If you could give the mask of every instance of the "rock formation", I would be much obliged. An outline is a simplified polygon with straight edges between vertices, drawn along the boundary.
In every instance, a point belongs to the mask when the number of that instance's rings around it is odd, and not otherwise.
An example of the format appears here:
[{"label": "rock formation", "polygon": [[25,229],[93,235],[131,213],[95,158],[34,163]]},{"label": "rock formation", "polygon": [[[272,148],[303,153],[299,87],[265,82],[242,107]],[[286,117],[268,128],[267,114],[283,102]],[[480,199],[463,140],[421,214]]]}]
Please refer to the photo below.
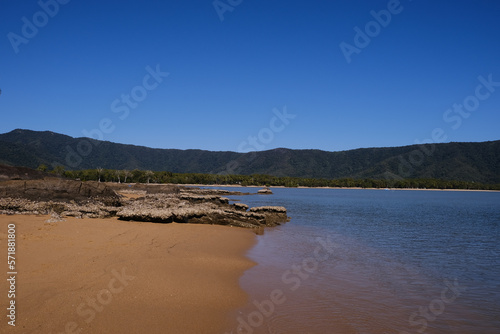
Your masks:
[{"label": "rock formation", "polygon": [[286,208],[269,206],[249,208],[246,204],[238,203],[230,204],[229,198],[223,197],[218,193],[229,194],[232,192],[206,189],[182,188],[171,185],[159,185],[150,187],[109,184],[96,182],[86,182],[57,179],[45,179],[43,180],[19,180],[0,182],[0,213],[7,214],[50,214],[57,218],[68,216],[80,217],[101,218],[117,216],[119,219],[163,223],[185,223],[229,225],[250,228],[258,228],[268,226],[276,226],[288,220]]}]

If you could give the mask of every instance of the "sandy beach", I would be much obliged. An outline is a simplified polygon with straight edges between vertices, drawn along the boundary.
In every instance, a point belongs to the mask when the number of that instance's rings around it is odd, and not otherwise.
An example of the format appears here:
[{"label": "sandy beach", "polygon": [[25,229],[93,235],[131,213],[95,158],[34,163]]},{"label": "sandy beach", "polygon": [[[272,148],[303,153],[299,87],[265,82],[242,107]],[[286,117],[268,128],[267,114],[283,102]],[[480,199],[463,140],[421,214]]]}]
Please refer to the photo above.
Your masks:
[{"label": "sandy beach", "polygon": [[223,333],[226,325],[230,322],[231,311],[246,303],[247,297],[239,285],[239,279],[245,270],[255,265],[245,257],[245,252],[256,242],[253,231],[240,228],[214,225],[162,224],[120,221],[115,218],[105,219],[79,219],[70,217],[58,222],[46,222],[51,216],[15,215],[0,215],[0,242],[3,261],[4,277],[9,270],[7,264],[7,224],[15,224],[16,234],[16,271],[15,294],[16,316],[15,327],[8,325],[7,309],[9,285],[5,278],[0,285],[2,317],[0,333]]}]

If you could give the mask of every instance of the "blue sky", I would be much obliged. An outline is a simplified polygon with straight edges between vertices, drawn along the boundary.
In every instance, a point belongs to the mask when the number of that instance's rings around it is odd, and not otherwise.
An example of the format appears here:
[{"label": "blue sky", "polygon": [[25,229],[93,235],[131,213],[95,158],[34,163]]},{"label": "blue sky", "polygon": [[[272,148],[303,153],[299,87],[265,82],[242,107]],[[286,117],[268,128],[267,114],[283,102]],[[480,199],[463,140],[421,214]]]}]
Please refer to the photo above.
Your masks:
[{"label": "blue sky", "polygon": [[[483,141],[500,139],[500,75],[500,1],[432,1],[428,0],[354,1],[308,1],[220,0],[216,10],[213,0],[173,1],[89,1],[74,0],[20,1],[0,0],[2,16],[0,23],[0,90],[0,134],[18,128],[53,131],[80,138],[86,131],[98,138],[115,142],[165,148],[247,151],[280,147],[334,151],[366,147],[411,145],[416,142]],[[342,43],[358,50],[346,56],[341,47]],[[452,105],[465,103],[468,109],[454,110]],[[356,38],[355,26],[366,35]],[[156,80],[149,72],[160,72]],[[379,23],[371,12],[379,14]]]}]

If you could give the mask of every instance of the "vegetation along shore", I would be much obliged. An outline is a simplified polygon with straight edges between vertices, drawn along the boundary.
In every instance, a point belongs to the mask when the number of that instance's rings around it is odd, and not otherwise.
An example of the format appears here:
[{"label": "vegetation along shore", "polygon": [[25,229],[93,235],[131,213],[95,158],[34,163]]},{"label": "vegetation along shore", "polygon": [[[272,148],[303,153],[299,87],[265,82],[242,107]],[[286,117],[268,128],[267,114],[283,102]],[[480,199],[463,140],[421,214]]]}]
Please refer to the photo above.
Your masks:
[{"label": "vegetation along shore", "polygon": [[[469,181],[451,180],[427,178],[390,180],[384,179],[359,179],[349,178],[335,179],[288,177],[279,177],[268,175],[255,174],[251,175],[231,175],[188,173],[175,173],[162,171],[126,170],[97,169],[71,171],[55,170],[51,172],[71,179],[88,180],[99,180],[109,182],[133,182],[190,185],[211,185],[226,186],[231,185],[242,186],[309,187],[352,188],[379,188],[408,189],[459,189],[482,190],[500,190],[500,184],[487,184]],[[46,170],[46,166],[40,166],[41,170]]]}]

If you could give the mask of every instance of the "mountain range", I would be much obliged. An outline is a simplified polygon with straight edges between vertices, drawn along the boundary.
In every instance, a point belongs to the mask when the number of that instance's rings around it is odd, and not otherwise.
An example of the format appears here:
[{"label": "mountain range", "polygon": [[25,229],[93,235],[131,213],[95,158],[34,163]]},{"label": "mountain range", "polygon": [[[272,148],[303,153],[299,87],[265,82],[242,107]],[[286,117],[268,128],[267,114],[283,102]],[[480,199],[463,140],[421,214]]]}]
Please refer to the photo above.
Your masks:
[{"label": "mountain range", "polygon": [[37,131],[17,129],[0,135],[0,163],[9,165],[36,168],[42,164],[52,168],[61,165],[67,170],[76,170],[100,168],[127,170],[137,169],[181,173],[240,174],[245,175],[260,174],[295,177],[337,179],[335,178],[376,179],[432,178],[438,179],[478,182],[488,184],[500,184],[500,140],[484,142],[458,142],[414,145],[398,147],[374,148],[365,148],[335,152],[310,149],[302,150],[280,148],[266,151],[244,153],[197,150],[161,149],[122,144],[81,137],[77,138],[49,131]]}]

